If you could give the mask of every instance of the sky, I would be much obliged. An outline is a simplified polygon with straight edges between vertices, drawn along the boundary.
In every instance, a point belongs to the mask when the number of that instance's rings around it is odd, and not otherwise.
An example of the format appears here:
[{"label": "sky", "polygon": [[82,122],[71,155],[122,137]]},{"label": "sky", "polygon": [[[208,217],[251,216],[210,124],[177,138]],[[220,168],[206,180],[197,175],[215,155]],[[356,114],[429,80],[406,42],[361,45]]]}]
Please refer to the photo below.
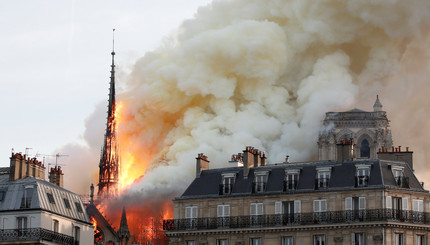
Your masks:
[{"label": "sky", "polygon": [[[0,22],[2,26],[0,45],[2,49],[2,57],[0,61],[0,108],[2,112],[0,134],[0,167],[8,166],[12,148],[17,152],[28,153],[31,157],[37,154],[46,155],[60,154],[68,156],[69,152],[56,152],[55,150],[66,144],[84,144],[83,135],[85,128],[85,121],[98,105],[107,104],[112,44],[112,29],[115,28],[115,41],[116,63],[118,71],[117,84],[121,86],[121,74],[125,74],[136,60],[163,43],[166,36],[170,35],[186,19],[192,18],[199,6],[208,4],[211,0],[188,0],[176,1],[172,0],[88,1],[71,1],[38,0],[34,1],[0,1]],[[98,124],[105,123],[105,114],[98,120]],[[48,157],[45,162],[54,162],[55,158]]]}]

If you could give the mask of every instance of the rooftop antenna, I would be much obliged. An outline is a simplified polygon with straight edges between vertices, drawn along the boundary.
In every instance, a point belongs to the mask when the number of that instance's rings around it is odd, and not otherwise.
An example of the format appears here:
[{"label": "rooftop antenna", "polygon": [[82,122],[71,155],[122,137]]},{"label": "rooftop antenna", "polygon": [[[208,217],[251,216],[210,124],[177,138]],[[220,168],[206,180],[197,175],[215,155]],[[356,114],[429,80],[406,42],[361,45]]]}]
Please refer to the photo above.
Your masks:
[{"label": "rooftop antenna", "polygon": [[70,155],[62,155],[58,153],[54,156],[56,157],[55,167],[57,167],[58,163],[58,158],[63,157],[67,157]]},{"label": "rooftop antenna", "polygon": [[28,151],[33,148],[26,147],[25,150],[25,155],[28,156]]}]

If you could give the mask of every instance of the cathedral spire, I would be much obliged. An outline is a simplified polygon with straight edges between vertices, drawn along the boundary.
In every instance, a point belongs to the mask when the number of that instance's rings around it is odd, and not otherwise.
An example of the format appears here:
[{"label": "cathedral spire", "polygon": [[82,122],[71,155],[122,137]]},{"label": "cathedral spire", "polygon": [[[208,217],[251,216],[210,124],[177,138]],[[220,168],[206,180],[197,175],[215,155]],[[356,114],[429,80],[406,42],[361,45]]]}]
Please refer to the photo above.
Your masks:
[{"label": "cathedral spire", "polygon": [[[114,37],[113,39],[113,48],[111,54],[112,58],[109,94],[108,108],[106,128],[103,147],[101,154],[99,166],[99,173],[98,194],[99,198],[110,198],[118,196],[119,174],[119,159],[117,142],[116,133],[116,114],[115,87],[115,63],[114,59],[115,55],[114,48]],[[113,29],[114,34],[115,29]]]},{"label": "cathedral spire", "polygon": [[382,107],[383,107],[380,101],[379,100],[379,95],[377,95],[376,100],[373,106],[375,112],[378,111],[382,111]]},{"label": "cathedral spire", "polygon": [[121,217],[120,226],[117,233],[122,243],[127,245],[130,238],[130,234],[127,221],[125,207],[123,207],[122,215]]}]

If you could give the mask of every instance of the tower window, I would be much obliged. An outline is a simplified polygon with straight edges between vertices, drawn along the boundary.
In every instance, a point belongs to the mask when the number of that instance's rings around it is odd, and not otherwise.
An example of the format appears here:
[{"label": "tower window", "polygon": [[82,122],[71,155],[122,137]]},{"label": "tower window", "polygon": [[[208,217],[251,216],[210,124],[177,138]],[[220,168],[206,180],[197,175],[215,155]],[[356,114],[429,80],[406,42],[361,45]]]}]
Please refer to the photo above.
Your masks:
[{"label": "tower window", "polygon": [[363,158],[370,158],[370,150],[369,141],[366,139],[365,139],[361,142],[360,153],[360,157]]}]

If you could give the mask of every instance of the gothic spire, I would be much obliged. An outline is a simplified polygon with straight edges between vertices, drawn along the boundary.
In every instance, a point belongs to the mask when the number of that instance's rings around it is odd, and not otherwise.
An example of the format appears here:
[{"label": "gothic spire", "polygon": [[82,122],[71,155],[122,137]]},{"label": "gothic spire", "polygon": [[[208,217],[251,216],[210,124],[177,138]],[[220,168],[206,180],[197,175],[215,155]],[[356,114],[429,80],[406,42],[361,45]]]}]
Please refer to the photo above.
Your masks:
[{"label": "gothic spire", "polygon": [[375,102],[373,106],[375,112],[378,111],[382,111],[382,107],[383,107],[380,101],[379,100],[379,96],[378,94]]},{"label": "gothic spire", "polygon": [[117,233],[121,240],[122,242],[123,240],[124,244],[127,244],[130,237],[130,234],[127,221],[125,207],[123,207],[122,215],[121,217],[120,226]]}]

